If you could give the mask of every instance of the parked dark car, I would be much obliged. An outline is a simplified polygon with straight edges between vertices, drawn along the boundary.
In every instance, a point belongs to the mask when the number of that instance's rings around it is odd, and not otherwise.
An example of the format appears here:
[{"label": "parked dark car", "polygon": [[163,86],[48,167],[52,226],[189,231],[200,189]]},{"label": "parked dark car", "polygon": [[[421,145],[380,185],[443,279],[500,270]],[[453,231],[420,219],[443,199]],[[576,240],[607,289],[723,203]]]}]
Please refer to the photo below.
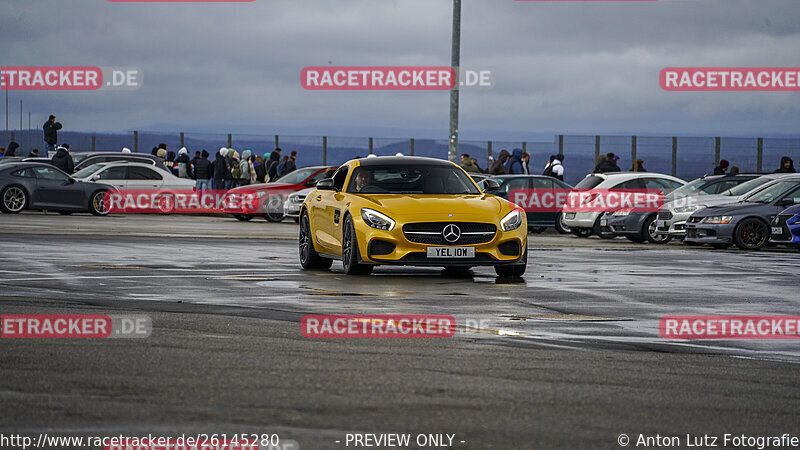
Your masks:
[{"label": "parked dark car", "polygon": [[75,163],[74,172],[77,172],[82,169],[91,165],[99,163],[115,161],[124,161],[144,163],[156,166],[161,169],[167,170],[162,164],[158,164],[160,161],[153,155],[145,153],[100,152],[82,152],[72,154]]},{"label": "parked dark car", "polygon": [[[606,228],[614,237],[623,236],[635,243],[648,242],[658,244],[664,244],[672,240],[674,236],[664,233],[659,233],[657,227],[657,212],[622,211],[608,212],[601,218],[601,226]],[[669,193],[664,196],[664,206],[679,199],[695,196],[720,194],[738,185],[759,177],[759,174],[739,174],[735,175],[717,175],[705,176],[695,180]]]},{"label": "parked dark car", "polygon": [[[514,190],[519,189],[554,190],[571,190],[573,187],[567,183],[552,177],[541,175],[502,175],[488,177],[494,180],[499,184],[499,190],[491,192],[507,200],[515,201],[509,198],[509,194]],[[552,227],[562,234],[570,234],[570,229],[563,222],[563,216],[561,211],[543,212],[528,211],[526,207],[527,224],[528,222],[529,231],[536,233],[542,233],[547,227]]]},{"label": "parked dark car", "polygon": [[727,248],[734,244],[744,250],[757,250],[764,246],[770,238],[772,222],[777,215],[789,207],[800,203],[800,175],[779,179],[767,185],[759,191],[747,197],[743,202],[709,207],[692,214],[687,221],[685,242],[692,244],[710,244],[716,248]]},{"label": "parked dark car", "polygon": [[800,251],[800,203],[783,211],[776,216],[771,225],[771,236],[770,243],[788,245],[795,245]]},{"label": "parked dark car", "polygon": [[68,214],[74,212],[89,212],[97,216],[107,215],[104,205],[104,193],[115,188],[104,184],[84,182],[78,181],[59,169],[48,163],[26,162],[0,165],[0,208],[3,213],[18,213],[26,209],[56,211],[63,214]]}]

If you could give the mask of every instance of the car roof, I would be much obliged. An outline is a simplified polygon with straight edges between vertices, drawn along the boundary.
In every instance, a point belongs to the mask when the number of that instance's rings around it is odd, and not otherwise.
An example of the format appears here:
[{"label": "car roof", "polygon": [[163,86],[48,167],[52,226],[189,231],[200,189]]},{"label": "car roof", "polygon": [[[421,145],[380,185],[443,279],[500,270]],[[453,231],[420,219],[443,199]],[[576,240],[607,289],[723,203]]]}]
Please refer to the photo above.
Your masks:
[{"label": "car roof", "polygon": [[686,181],[671,175],[653,172],[608,172],[606,173],[595,173],[589,174],[585,177],[594,176],[606,179],[604,181],[625,181],[634,179],[653,178],[667,178],[681,181],[685,183]]},{"label": "car roof", "polygon": [[375,157],[361,158],[356,160],[360,166],[368,167],[371,166],[401,166],[415,165],[451,167],[455,165],[450,161],[433,158],[409,156],[379,156]]}]

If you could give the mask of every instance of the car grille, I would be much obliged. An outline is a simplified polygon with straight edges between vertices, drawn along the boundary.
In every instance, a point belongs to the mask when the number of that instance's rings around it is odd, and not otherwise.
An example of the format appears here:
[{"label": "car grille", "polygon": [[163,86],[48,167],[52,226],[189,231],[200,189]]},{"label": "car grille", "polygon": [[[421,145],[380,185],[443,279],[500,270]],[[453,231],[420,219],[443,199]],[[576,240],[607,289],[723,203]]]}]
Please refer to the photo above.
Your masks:
[{"label": "car grille", "polygon": [[[404,235],[408,241],[416,243],[447,246],[456,245],[472,245],[481,244],[489,242],[494,238],[497,229],[494,224],[465,222],[428,222],[424,223],[411,223],[403,226],[403,231]],[[446,226],[451,224],[455,225],[461,230],[461,235],[459,239],[453,242],[446,241],[442,233]]]},{"label": "car grille", "polygon": [[779,227],[782,229],[782,233],[780,235],[772,234],[772,241],[783,242],[791,242],[793,239],[793,237],[787,223],[790,218],[794,217],[794,215],[778,215],[773,224],[774,227]]},{"label": "car grille", "polygon": [[658,220],[668,220],[672,219],[673,215],[670,211],[659,211],[657,217]]}]

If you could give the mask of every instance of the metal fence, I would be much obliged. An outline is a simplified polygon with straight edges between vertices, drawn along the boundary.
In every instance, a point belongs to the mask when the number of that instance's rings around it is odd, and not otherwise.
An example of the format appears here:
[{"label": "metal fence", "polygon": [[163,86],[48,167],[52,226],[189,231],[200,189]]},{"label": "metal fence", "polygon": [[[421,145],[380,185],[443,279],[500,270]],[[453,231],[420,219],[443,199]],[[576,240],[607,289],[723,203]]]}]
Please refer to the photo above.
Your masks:
[{"label": "metal fence", "polygon": [[[565,154],[565,178],[573,185],[593,169],[597,156],[611,152],[620,156],[619,164],[622,170],[629,170],[636,159],[642,158],[647,171],[671,174],[688,180],[710,173],[720,160],[725,159],[742,172],[771,172],[778,168],[780,158],[787,155],[796,161],[800,160],[800,138],[752,138],[640,136],[555,135],[553,142],[476,141],[459,140],[459,153],[466,153],[478,160],[481,168],[487,168],[491,161],[488,157],[497,158],[500,151],[520,148],[531,154],[530,168],[532,173],[540,173],[551,154]],[[69,143],[73,151],[119,151],[125,146],[136,152],[147,152],[162,143],[167,144],[169,151],[176,151],[185,146],[192,154],[204,148],[213,155],[220,147],[232,147],[240,151],[251,149],[255,155],[262,155],[280,146],[285,151],[297,150],[299,166],[316,165],[338,165],[356,156],[403,154],[447,159],[449,141],[442,139],[267,135],[230,134],[136,131],[118,134],[60,131],[59,142]],[[43,149],[42,130],[24,130],[5,133],[2,146],[13,140],[17,141],[26,155],[33,148]]]}]

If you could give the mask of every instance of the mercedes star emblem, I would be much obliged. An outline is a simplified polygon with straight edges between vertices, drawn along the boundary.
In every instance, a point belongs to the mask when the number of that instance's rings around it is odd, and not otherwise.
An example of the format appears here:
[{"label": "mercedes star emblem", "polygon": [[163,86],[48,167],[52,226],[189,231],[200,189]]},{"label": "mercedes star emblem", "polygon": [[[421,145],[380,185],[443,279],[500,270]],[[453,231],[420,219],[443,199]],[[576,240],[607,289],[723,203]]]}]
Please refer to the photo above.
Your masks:
[{"label": "mercedes star emblem", "polygon": [[458,241],[461,236],[461,231],[459,227],[454,224],[449,224],[444,227],[442,234],[444,238],[447,242],[452,243]]}]

